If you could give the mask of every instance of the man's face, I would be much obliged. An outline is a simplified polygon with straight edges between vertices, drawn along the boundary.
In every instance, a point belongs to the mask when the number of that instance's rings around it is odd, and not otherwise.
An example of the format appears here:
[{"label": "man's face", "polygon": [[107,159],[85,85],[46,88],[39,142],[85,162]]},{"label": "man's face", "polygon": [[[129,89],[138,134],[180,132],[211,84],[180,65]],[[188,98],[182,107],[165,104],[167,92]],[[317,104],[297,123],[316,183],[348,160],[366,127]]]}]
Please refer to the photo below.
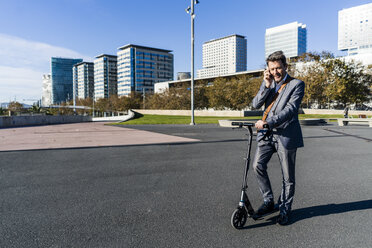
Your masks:
[{"label": "man's face", "polygon": [[277,82],[279,82],[285,77],[286,73],[287,66],[284,66],[281,61],[269,61],[268,64],[268,68],[270,73],[273,77],[273,79]]}]

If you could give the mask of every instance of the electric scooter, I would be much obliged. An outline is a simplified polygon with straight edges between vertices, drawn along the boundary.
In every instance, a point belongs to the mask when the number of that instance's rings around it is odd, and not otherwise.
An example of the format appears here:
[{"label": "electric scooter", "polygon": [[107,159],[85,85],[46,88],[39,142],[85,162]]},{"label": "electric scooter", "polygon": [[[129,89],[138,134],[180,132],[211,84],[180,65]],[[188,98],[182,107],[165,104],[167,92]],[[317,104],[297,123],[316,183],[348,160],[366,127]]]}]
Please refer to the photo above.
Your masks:
[{"label": "electric scooter", "polygon": [[[248,216],[256,221],[259,217],[255,212],[247,196],[246,192],[248,188],[247,183],[247,178],[249,166],[251,158],[250,156],[251,152],[252,141],[253,135],[252,127],[254,126],[254,123],[246,122],[232,122],[232,126],[239,128],[244,128],[248,130],[248,137],[249,135],[248,142],[247,153],[245,158],[245,169],[239,204],[237,208],[233,213],[231,217],[231,224],[234,228],[238,229],[242,229],[246,223]],[[263,139],[265,139],[270,135],[270,131],[265,123],[263,132],[265,132]]]}]

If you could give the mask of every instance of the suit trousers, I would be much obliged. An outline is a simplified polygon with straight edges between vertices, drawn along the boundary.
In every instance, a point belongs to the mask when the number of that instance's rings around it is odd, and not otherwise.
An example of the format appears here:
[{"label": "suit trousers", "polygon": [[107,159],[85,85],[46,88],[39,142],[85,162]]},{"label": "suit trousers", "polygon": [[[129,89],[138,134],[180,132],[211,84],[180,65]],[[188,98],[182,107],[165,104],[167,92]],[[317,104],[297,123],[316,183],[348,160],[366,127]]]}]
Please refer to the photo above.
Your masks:
[{"label": "suit trousers", "polygon": [[259,142],[256,150],[255,157],[253,163],[253,167],[255,174],[257,178],[259,187],[262,194],[265,202],[274,201],[273,191],[272,190],[271,185],[267,171],[267,165],[273,154],[277,152],[281,166],[282,176],[282,189],[280,197],[278,202],[280,212],[287,213],[291,211],[291,208],[295,191],[295,164],[296,154],[297,148],[290,150],[286,149],[281,143],[278,136],[274,134],[269,141],[264,141],[263,144]]}]

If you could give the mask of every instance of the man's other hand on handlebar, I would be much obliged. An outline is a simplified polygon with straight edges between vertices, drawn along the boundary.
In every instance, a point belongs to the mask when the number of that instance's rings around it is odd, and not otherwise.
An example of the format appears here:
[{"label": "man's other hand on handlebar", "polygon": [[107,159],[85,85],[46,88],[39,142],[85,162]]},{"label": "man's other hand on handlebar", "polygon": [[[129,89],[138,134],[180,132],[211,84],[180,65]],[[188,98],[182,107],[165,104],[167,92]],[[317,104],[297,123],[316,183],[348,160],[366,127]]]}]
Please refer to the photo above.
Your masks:
[{"label": "man's other hand on handlebar", "polygon": [[267,123],[266,121],[258,120],[255,124],[255,126],[258,130],[263,129],[264,129],[264,125],[268,124]]}]

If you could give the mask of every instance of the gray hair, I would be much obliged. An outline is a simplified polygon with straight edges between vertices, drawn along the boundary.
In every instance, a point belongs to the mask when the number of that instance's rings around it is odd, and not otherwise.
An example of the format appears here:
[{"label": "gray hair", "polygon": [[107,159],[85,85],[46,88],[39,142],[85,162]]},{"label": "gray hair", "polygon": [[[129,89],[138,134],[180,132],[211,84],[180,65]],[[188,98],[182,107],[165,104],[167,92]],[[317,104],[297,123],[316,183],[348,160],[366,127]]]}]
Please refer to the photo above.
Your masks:
[{"label": "gray hair", "polygon": [[274,52],[268,56],[266,60],[266,64],[268,65],[268,62],[281,61],[283,65],[283,66],[287,66],[286,58],[283,52],[284,51],[278,51]]}]

